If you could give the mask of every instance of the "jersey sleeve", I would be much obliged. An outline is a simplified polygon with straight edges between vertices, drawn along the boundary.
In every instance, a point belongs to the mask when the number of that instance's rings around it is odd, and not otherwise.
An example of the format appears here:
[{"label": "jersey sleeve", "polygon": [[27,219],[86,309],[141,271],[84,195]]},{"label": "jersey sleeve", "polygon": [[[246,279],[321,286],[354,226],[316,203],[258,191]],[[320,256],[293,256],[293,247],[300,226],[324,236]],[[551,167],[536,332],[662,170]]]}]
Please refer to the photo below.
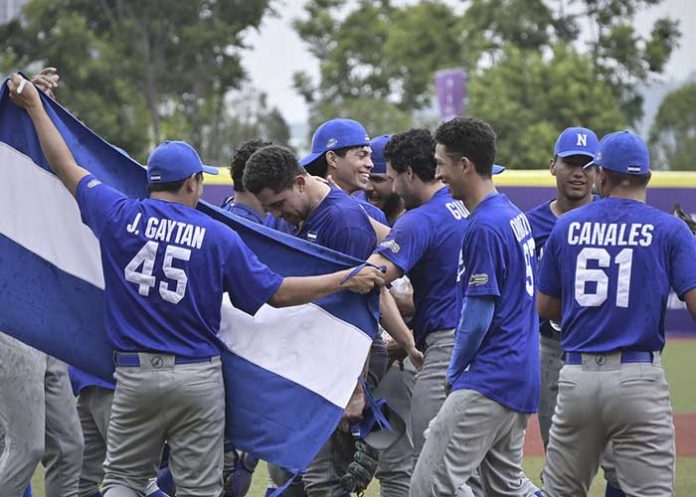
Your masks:
[{"label": "jersey sleeve", "polygon": [[398,219],[388,236],[378,245],[375,252],[381,255],[390,261],[406,273],[420,260],[428,249],[430,238],[430,229],[431,225],[426,220],[416,215],[409,215],[408,214]]},{"label": "jersey sleeve", "polygon": [[694,236],[684,223],[680,221],[673,231],[672,246],[670,251],[671,261],[671,267],[670,282],[677,295],[682,298],[684,294],[696,287],[696,236]]},{"label": "jersey sleeve", "polygon": [[264,264],[260,262],[254,253],[244,243],[238,235],[231,230],[226,231],[228,249],[224,269],[224,290],[228,292],[232,304],[237,308],[251,315],[255,314],[261,306],[269,301],[276,292],[282,283],[283,277],[274,272]]},{"label": "jersey sleeve", "polygon": [[128,200],[127,196],[115,189],[102,183],[92,175],[87,175],[79,181],[76,191],[76,199],[80,210],[83,223],[87,225],[99,240],[104,228],[110,217],[110,213],[120,205]]},{"label": "jersey sleeve", "polygon": [[550,296],[560,298],[561,296],[561,283],[559,259],[559,248],[558,239],[560,235],[560,230],[558,224],[552,231],[544,246],[544,254],[541,259],[537,277],[537,289],[543,293]]},{"label": "jersey sleeve", "polygon": [[487,227],[477,225],[476,229],[468,229],[464,237],[462,249],[462,263],[464,267],[463,278],[461,282],[463,289],[462,295],[477,297],[486,296],[498,298],[501,294],[502,280],[506,270],[503,242],[495,232]]}]

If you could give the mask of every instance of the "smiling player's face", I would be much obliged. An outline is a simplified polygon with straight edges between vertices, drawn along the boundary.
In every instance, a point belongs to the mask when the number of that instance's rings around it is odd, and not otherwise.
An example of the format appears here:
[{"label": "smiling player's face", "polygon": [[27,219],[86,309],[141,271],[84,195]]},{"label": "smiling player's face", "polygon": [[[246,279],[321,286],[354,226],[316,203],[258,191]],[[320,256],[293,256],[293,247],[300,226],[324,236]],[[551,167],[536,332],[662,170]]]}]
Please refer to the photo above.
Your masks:
[{"label": "smiling player's face", "polygon": [[435,159],[437,164],[436,177],[442,180],[448,187],[453,198],[464,201],[466,192],[464,187],[465,183],[463,176],[463,170],[461,160],[452,154],[448,153],[446,146],[438,143],[435,150]]},{"label": "smiling player's face", "polygon": [[371,156],[372,151],[369,145],[357,148],[353,148],[347,151],[344,158],[334,154],[331,160],[331,166],[329,172],[341,187],[349,193],[365,189],[369,179],[369,175],[373,167]]}]

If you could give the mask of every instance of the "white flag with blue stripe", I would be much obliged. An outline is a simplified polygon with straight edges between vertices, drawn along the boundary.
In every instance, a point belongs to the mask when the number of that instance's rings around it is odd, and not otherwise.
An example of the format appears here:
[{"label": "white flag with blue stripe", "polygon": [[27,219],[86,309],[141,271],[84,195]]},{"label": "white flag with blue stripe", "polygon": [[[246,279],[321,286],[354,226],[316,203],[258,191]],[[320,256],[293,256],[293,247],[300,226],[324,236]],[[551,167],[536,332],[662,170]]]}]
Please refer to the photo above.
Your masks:
[{"label": "white flag with blue stripe", "polygon": [[[307,305],[281,309],[264,306],[253,317],[233,308],[225,296],[220,336],[230,349],[222,354],[227,398],[227,434],[234,446],[294,471],[305,468],[336,426],[359,377],[377,327],[378,297],[342,292]],[[82,222],[76,202],[55,176],[42,153],[34,128],[27,114],[10,102],[6,82],[0,90],[0,160],[3,176],[0,187],[0,330],[26,343],[96,376],[111,379],[113,371],[113,353],[104,329],[104,285],[98,240]],[[281,275],[298,276],[327,273],[354,266],[358,260],[232,216],[202,201],[198,208],[236,230],[259,259]],[[92,132],[54,101],[42,95],[43,104],[80,165],[104,182],[132,197],[146,196],[146,171]]]}]

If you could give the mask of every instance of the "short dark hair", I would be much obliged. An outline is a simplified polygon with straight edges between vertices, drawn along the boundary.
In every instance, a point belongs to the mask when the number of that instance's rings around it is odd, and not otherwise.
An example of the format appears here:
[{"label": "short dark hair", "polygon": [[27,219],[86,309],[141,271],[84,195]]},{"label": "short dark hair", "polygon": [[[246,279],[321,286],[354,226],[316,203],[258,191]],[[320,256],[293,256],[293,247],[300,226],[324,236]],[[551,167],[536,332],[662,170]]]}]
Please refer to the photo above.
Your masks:
[{"label": "short dark hair", "polygon": [[308,174],[299,164],[293,152],[288,148],[276,145],[272,145],[261,148],[253,153],[247,161],[243,177],[244,189],[256,195],[266,187],[277,193],[291,187],[296,176]]},{"label": "short dark hair", "polygon": [[632,188],[641,188],[646,187],[650,179],[650,174],[643,174],[639,175],[633,174],[626,174],[613,171],[605,168],[604,170],[608,181],[612,187],[616,187],[620,186]]},{"label": "short dark hair", "polygon": [[[329,151],[327,151],[312,162],[306,165],[305,169],[310,175],[325,178],[328,172],[328,163],[326,156]],[[348,152],[353,149],[358,149],[363,147],[363,145],[358,146],[353,146],[332,150],[335,154],[342,158],[344,158]]]},{"label": "short dark hair", "polygon": [[385,147],[383,152],[385,159],[396,172],[401,173],[406,171],[408,167],[411,167],[414,173],[424,182],[430,182],[434,180],[437,166],[435,158],[435,142],[430,131],[422,128],[420,129],[412,129],[403,133],[397,134],[392,137]]},{"label": "short dark hair", "polygon": [[[147,185],[148,195],[157,192],[177,193],[182,187],[185,182],[189,177],[176,181],[172,182],[162,183],[148,183]],[[196,173],[196,179],[201,180],[203,176],[203,173]]]},{"label": "short dark hair", "polygon": [[241,192],[245,191],[243,184],[243,177],[246,164],[251,155],[259,149],[273,144],[272,142],[257,140],[249,140],[235,150],[230,163],[230,173],[233,180],[235,191]]},{"label": "short dark hair", "polygon": [[457,118],[440,125],[435,132],[434,138],[437,143],[444,145],[449,153],[467,157],[474,165],[477,173],[484,177],[492,177],[492,166],[495,160],[495,147],[496,135],[491,126],[479,118]]}]

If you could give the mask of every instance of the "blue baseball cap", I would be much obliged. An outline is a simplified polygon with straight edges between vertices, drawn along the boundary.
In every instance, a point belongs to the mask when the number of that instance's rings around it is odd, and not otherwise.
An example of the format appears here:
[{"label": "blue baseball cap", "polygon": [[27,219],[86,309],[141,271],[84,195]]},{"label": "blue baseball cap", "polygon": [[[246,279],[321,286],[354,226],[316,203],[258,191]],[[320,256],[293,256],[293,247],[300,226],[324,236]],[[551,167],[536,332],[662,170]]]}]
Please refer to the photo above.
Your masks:
[{"label": "blue baseball cap", "polygon": [[300,160],[299,164],[304,167],[313,162],[322,155],[328,151],[350,147],[365,146],[370,144],[369,135],[363,126],[355,120],[338,118],[327,121],[318,127],[313,136],[312,141],[312,152],[308,155]]},{"label": "blue baseball cap", "polygon": [[371,158],[374,166],[370,173],[379,174],[386,174],[386,161],[384,155],[384,149],[391,139],[393,135],[391,134],[385,134],[375,138],[370,141],[370,146],[372,150]]},{"label": "blue baseball cap", "polygon": [[492,167],[492,175],[496,175],[501,173],[505,171],[507,169],[503,166],[498,164],[493,164]]},{"label": "blue baseball cap", "polygon": [[593,161],[584,167],[595,165],[618,173],[627,174],[644,175],[650,173],[650,160],[648,147],[642,138],[631,132],[626,130],[611,133],[603,137],[599,144],[599,149]]},{"label": "blue baseball cap", "polygon": [[204,165],[195,149],[188,144],[182,141],[165,141],[154,149],[148,157],[147,166],[147,173],[148,183],[166,183],[178,181],[185,179],[197,173],[205,172],[209,174],[217,175],[219,172],[217,168]]},{"label": "blue baseball cap", "polygon": [[563,158],[575,155],[584,155],[594,159],[598,149],[598,139],[596,134],[590,129],[582,127],[571,127],[564,130],[557,139],[555,146],[555,155]]}]

